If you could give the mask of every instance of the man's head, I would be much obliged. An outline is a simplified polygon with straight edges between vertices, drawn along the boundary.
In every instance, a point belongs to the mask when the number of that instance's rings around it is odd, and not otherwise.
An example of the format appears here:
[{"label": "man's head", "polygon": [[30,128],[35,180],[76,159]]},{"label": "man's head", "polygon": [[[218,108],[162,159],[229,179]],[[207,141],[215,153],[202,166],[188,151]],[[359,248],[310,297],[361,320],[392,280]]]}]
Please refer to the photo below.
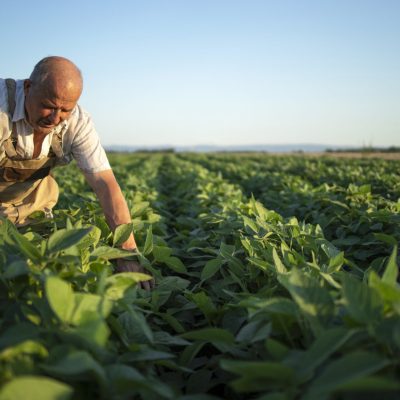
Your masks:
[{"label": "man's head", "polygon": [[25,80],[24,84],[25,98],[25,108],[26,118],[36,133],[47,134],[56,126],[68,118],[76,105],[81,94],[83,85],[82,76],[79,70],[72,62],[65,58],[53,56],[42,59],[35,67],[29,79]]}]

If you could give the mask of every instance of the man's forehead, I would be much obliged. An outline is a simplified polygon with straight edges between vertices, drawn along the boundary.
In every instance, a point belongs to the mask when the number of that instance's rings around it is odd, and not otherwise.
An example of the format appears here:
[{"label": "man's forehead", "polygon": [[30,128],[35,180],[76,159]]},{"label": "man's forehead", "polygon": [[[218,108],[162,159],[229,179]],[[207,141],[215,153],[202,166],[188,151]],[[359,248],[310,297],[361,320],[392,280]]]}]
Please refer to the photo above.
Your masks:
[{"label": "man's forehead", "polygon": [[65,86],[63,85],[58,85],[46,84],[39,88],[38,89],[38,93],[40,97],[44,100],[55,102],[68,102],[72,103],[76,102],[79,98],[81,93],[79,89],[73,86],[69,85]]}]

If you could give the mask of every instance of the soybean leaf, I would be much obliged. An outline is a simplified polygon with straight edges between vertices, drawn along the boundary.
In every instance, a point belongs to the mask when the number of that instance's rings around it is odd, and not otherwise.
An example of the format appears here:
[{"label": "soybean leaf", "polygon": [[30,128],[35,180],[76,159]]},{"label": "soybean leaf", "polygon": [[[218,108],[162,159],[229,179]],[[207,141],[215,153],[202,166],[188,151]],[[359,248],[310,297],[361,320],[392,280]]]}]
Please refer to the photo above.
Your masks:
[{"label": "soybean leaf", "polygon": [[58,252],[67,249],[72,246],[76,245],[90,232],[92,228],[83,228],[81,229],[76,229],[70,230],[62,229],[57,231],[50,236],[47,242],[47,252],[50,254]]},{"label": "soybean leaf", "polygon": [[113,235],[113,247],[118,246],[125,242],[129,237],[133,231],[133,225],[132,223],[128,223],[126,224],[122,224],[116,227],[116,228]]},{"label": "soybean leaf", "polygon": [[212,344],[219,350],[222,352],[229,351],[234,344],[235,340],[232,334],[228,331],[224,329],[218,328],[205,328],[197,330],[188,332],[181,335],[183,338],[196,341],[201,341],[208,342]]},{"label": "soybean leaf", "polygon": [[69,323],[75,306],[74,293],[69,283],[68,283],[57,277],[51,276],[46,279],[45,287],[46,291],[46,296],[50,306],[53,311],[62,322]]},{"label": "soybean leaf", "polygon": [[42,368],[49,374],[64,378],[88,376],[89,377],[93,376],[103,387],[107,384],[105,373],[101,365],[96,361],[93,358],[88,352],[78,350],[70,353],[53,364],[49,365],[43,365]]},{"label": "soybean leaf", "polygon": [[17,245],[18,246],[18,250],[22,253],[29,259],[33,261],[39,262],[42,258],[42,256],[38,248],[34,245],[26,238],[17,231],[11,230],[10,231],[10,236],[9,240],[13,240]]},{"label": "soybean leaf", "polygon": [[171,256],[165,260],[165,263],[174,271],[180,273],[186,273],[187,271],[185,266],[179,258]]},{"label": "soybean leaf", "polygon": [[153,254],[156,260],[160,262],[164,262],[171,256],[172,250],[172,249],[166,246],[158,246],[154,245],[153,248]]},{"label": "soybean leaf", "polygon": [[132,252],[120,249],[107,246],[100,246],[98,247],[92,251],[90,255],[91,259],[101,258],[102,259],[108,260],[127,257],[131,256],[133,254],[137,254]]},{"label": "soybean leaf", "polygon": [[152,226],[151,224],[148,228],[145,242],[142,253],[144,255],[146,255],[152,252],[153,246],[153,239]]},{"label": "soybean leaf", "polygon": [[108,299],[95,294],[89,293],[75,293],[73,301],[73,311],[71,315],[70,322],[77,325],[101,318],[106,318],[110,313],[112,309],[112,302]]},{"label": "soybean leaf", "polygon": [[144,394],[141,398],[152,398],[157,394],[157,398],[172,399],[170,400],[177,398],[171,387],[161,381],[151,377],[144,376],[135,369],[129,366],[122,364],[115,364],[107,367],[107,374],[117,393],[126,398],[127,396],[131,397],[135,394],[144,390],[148,392]]},{"label": "soybean leaf", "polygon": [[72,398],[73,391],[72,387],[66,384],[47,377],[30,375],[26,375],[17,377],[4,385],[0,392],[0,400],[13,400],[17,399],[32,400],[67,400]]},{"label": "soybean leaf", "polygon": [[315,398],[326,393],[330,393],[343,385],[347,385],[351,384],[353,380],[357,380],[361,378],[366,377],[390,365],[389,361],[380,355],[363,351],[355,351],[355,352],[347,354],[329,364],[323,371],[320,376],[314,380],[305,398]]},{"label": "soybean leaf", "polygon": [[215,275],[216,272],[220,269],[224,262],[225,261],[219,258],[218,258],[207,261],[201,273],[201,280],[206,280],[210,278]]},{"label": "soybean leaf", "polygon": [[333,354],[342,346],[354,335],[355,331],[347,330],[343,328],[335,328],[324,331],[298,360],[296,370],[301,380],[306,379],[311,377],[310,374]]},{"label": "soybean leaf", "polygon": [[344,301],[348,312],[355,320],[365,324],[372,324],[381,319],[383,307],[382,301],[376,290],[365,283],[361,282],[345,274],[342,277],[342,292]]},{"label": "soybean leaf", "polygon": [[220,364],[223,369],[238,375],[240,375],[240,378],[235,380],[232,384],[236,391],[243,392],[260,391],[265,390],[279,386],[284,387],[289,384],[293,377],[294,371],[289,367],[281,363],[261,361],[247,361],[225,360],[221,360]]},{"label": "soybean leaf", "polygon": [[397,246],[394,246],[394,248],[388,261],[386,268],[382,277],[382,282],[383,282],[390,285],[395,286],[397,285],[397,278],[399,273],[399,269],[396,262],[397,256]]}]

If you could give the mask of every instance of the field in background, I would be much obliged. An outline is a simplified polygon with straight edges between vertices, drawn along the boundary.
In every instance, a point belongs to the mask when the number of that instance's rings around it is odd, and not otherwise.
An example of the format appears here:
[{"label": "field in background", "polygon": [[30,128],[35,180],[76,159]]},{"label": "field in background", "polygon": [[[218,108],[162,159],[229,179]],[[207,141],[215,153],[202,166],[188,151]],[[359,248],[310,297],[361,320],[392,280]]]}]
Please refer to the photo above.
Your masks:
[{"label": "field in background", "polygon": [[[94,196],[74,166],[55,171],[62,192],[53,221],[46,220],[38,213],[35,223],[18,231],[6,221],[0,226],[1,314],[0,353],[0,400],[8,398],[55,399],[159,399],[210,400],[215,399],[306,400],[379,398],[394,399],[399,396],[400,324],[400,296],[397,249],[400,237],[400,161],[377,159],[340,159],[332,157],[288,156],[257,154],[135,154],[109,154],[114,171],[126,196],[133,220],[131,225],[121,226],[114,234],[110,232]],[[131,273],[112,275],[113,259],[122,256],[118,246],[133,229],[137,238],[140,262],[156,277],[157,287],[149,293],[137,288],[136,282],[147,277]]]}]

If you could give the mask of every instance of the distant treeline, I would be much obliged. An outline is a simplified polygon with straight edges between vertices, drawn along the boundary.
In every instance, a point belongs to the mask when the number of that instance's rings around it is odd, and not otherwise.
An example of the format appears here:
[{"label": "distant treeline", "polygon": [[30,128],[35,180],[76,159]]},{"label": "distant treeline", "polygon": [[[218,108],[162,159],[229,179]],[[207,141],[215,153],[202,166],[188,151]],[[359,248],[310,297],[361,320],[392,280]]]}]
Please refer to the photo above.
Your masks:
[{"label": "distant treeline", "polygon": [[386,148],[374,147],[349,148],[343,149],[344,148],[334,149],[326,149],[325,152],[346,153],[351,153],[355,152],[362,153],[395,153],[400,152],[400,147],[395,146],[391,146]]},{"label": "distant treeline", "polygon": [[139,148],[137,149],[129,150],[111,149],[107,149],[107,153],[154,153],[175,153],[175,149],[174,148],[156,149],[149,149],[145,148],[141,149]]}]

